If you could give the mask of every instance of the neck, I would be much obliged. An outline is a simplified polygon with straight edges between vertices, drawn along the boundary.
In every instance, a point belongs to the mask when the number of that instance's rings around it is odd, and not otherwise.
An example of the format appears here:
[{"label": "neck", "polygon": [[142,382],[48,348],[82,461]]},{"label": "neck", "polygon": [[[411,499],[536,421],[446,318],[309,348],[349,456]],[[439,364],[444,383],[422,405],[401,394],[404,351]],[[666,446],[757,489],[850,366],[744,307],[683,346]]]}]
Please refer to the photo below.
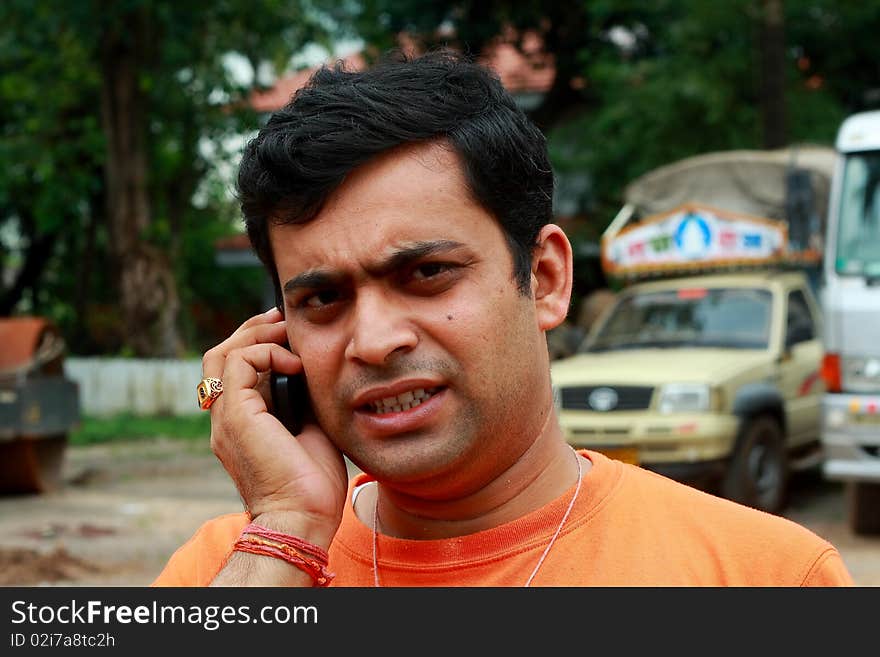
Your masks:
[{"label": "neck", "polygon": [[[572,457],[572,450],[564,441],[555,419],[555,414],[551,412],[536,440],[508,467],[474,493],[454,499],[432,500],[403,494],[384,484],[371,488],[370,494],[359,496],[356,511],[360,519],[368,526],[372,526],[372,514],[378,503],[379,530],[382,534],[400,538],[419,539],[438,539],[474,533],[514,520],[551,502],[573,486],[577,478],[577,463]],[[590,463],[584,459],[581,466],[584,473],[589,469]]]}]

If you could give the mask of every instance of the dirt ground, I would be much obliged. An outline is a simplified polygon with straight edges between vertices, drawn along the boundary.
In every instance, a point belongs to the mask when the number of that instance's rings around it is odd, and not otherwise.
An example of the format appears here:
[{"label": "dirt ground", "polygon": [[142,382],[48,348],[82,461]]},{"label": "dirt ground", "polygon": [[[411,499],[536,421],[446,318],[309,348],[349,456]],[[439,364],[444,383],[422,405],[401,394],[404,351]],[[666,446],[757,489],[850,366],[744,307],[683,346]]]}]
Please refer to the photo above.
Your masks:
[{"label": "dirt ground", "polygon": [[[146,586],[156,577],[173,551],[188,539],[203,521],[216,515],[242,509],[238,495],[219,463],[203,443],[158,440],[72,448],[67,449],[64,470],[64,487],[49,494],[0,497],[0,586]],[[845,523],[845,498],[841,486],[825,482],[816,473],[796,479],[786,515],[831,541],[840,551],[859,586],[880,586],[880,536],[864,537],[852,535]]]},{"label": "dirt ground", "polygon": [[205,519],[242,508],[236,491],[220,465],[204,443],[158,440],[68,448],[65,456],[63,489],[45,494],[0,497],[0,585],[41,585],[138,586],[150,584],[174,550],[189,538]]}]

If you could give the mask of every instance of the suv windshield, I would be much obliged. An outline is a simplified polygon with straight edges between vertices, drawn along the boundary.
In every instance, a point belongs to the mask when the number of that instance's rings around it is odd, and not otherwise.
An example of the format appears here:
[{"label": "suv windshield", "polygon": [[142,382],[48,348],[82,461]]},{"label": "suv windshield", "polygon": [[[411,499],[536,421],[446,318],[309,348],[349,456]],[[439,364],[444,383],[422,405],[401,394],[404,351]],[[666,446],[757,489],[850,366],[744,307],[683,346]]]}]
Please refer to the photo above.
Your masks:
[{"label": "suv windshield", "polygon": [[874,277],[880,276],[880,152],[866,152],[847,155],[842,184],[835,264],[836,271],[841,274]]},{"label": "suv windshield", "polygon": [[680,346],[767,349],[769,340],[772,296],[768,290],[747,288],[685,288],[676,290],[636,294],[622,297],[593,339],[585,342],[580,351],[591,352],[621,349],[682,347]]}]

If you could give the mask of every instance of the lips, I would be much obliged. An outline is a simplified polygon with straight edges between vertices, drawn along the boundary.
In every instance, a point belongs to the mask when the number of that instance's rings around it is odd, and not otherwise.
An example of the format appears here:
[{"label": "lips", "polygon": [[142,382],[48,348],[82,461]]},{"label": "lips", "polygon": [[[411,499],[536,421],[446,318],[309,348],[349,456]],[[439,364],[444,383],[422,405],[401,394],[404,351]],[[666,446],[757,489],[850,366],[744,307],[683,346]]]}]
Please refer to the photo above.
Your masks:
[{"label": "lips", "polygon": [[414,377],[363,390],[352,399],[354,414],[352,418],[357,431],[361,432],[363,436],[370,436],[378,438],[406,435],[425,430],[437,422],[446,405],[448,388],[435,379],[420,377]]},{"label": "lips", "polygon": [[380,415],[395,412],[405,411],[418,406],[429,399],[439,391],[439,387],[425,388],[420,387],[405,391],[401,394],[385,397],[367,404],[365,409]]}]

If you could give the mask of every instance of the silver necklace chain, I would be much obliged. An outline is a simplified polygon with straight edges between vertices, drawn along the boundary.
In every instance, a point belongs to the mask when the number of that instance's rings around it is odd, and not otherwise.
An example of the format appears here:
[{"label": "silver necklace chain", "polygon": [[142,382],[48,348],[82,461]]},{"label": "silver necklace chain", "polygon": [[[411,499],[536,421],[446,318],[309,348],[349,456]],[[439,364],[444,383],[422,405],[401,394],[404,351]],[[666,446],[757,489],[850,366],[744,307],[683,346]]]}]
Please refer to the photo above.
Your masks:
[{"label": "silver necklace chain", "polygon": [[[575,490],[564,514],[555,532],[548,543],[533,570],[523,586],[530,587],[533,580],[562,530],[574,506],[580,491],[582,480],[582,465],[581,460],[576,451],[572,449],[576,460],[577,468],[577,480]],[[373,536],[372,554],[374,581],[374,587],[381,587],[377,557],[378,551],[378,488],[374,507],[372,532]]]}]

